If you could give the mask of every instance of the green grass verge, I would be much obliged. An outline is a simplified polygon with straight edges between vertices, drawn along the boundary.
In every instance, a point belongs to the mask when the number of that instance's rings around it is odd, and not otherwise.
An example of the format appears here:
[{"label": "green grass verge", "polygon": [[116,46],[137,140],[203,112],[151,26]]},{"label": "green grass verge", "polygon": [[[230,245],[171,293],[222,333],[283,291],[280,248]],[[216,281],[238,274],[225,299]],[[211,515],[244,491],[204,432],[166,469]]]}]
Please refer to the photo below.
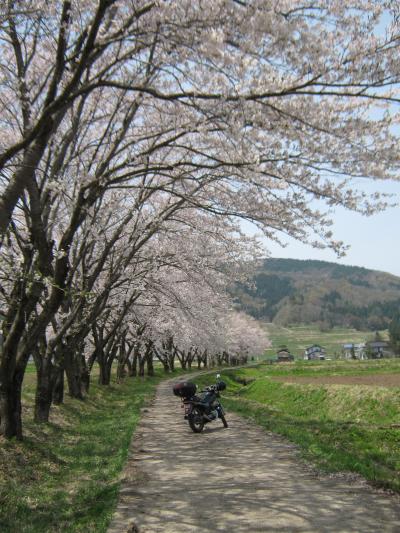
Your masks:
[{"label": "green grass verge", "polygon": [[107,387],[92,384],[89,396],[84,402],[67,398],[64,405],[52,408],[50,423],[38,425],[33,423],[32,414],[35,376],[28,374],[25,380],[24,395],[24,438],[22,442],[0,440],[0,530],[5,533],[92,532],[105,532],[112,516],[118,497],[120,473],[126,460],[130,441],[140,416],[140,410],[151,397],[161,377],[141,379],[127,378],[123,384],[113,384]]},{"label": "green grass verge", "polygon": [[[391,388],[356,385],[297,384],[274,381],[273,376],[316,376],[381,374],[400,373],[400,358],[382,361],[336,361],[320,363],[302,362],[289,365],[268,365],[262,364],[257,367],[223,371],[221,375],[228,386],[223,395],[223,404],[227,409],[229,422],[229,409],[250,418],[269,431],[283,435],[298,446],[305,460],[311,463],[323,472],[349,472],[358,473],[375,485],[400,492],[400,387]],[[201,386],[212,382],[214,378],[209,375],[194,380]]]}]

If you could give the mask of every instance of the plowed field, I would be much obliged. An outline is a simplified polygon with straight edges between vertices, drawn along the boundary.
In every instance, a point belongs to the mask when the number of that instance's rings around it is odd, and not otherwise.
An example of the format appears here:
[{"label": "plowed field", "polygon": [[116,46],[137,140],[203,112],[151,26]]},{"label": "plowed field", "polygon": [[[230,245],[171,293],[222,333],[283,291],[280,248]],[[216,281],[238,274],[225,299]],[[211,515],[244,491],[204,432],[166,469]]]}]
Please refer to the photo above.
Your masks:
[{"label": "plowed field", "polygon": [[365,375],[351,376],[347,375],[339,376],[297,376],[273,377],[274,380],[282,382],[320,385],[361,385],[385,387],[400,387],[400,373],[393,373],[391,374],[381,374]]}]

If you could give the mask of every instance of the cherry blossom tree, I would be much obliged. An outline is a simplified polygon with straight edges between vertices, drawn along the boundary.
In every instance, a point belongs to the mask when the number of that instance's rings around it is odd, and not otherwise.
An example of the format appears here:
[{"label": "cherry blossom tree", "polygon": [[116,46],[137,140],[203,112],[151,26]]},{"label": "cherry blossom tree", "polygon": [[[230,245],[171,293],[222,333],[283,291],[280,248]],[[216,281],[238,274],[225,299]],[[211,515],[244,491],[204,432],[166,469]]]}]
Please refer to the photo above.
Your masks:
[{"label": "cherry blossom tree", "polygon": [[[368,214],[385,207],[387,201],[378,194],[369,197],[354,188],[353,179],[397,179],[399,167],[397,130],[399,15],[396,3],[370,0],[353,0],[344,5],[338,0],[304,1],[301,6],[293,0],[281,0],[272,5],[260,0],[246,2],[219,0],[209,6],[187,0],[169,3],[122,0],[32,2],[7,1],[0,8],[0,103],[2,126],[0,145],[0,201],[2,309],[6,318],[3,329],[4,339],[0,362],[0,431],[8,436],[22,436],[20,392],[28,357],[34,354],[44,388],[37,396],[48,406],[49,379],[57,360],[65,360],[70,379],[77,364],[84,373],[88,338],[106,358],[130,337],[123,326],[125,316],[145,297],[154,302],[157,289],[176,297],[176,284],[161,283],[156,274],[169,266],[150,250],[163,231],[174,232],[173,221],[195,227],[190,217],[199,213],[232,226],[239,217],[253,222],[272,240],[285,233],[315,246],[329,246],[342,254],[343,244],[335,241],[330,231],[329,208],[339,205]],[[120,305],[114,303],[117,294],[128,286],[122,272],[130,269],[138,285]],[[207,342],[189,343],[173,332],[183,351]],[[174,256],[183,258],[193,239],[187,238]],[[325,201],[326,208],[315,209],[314,198]],[[192,261],[208,262],[192,250]],[[233,353],[242,350],[231,340]],[[170,319],[174,327],[185,319]],[[70,389],[81,387],[69,379]],[[204,236],[213,234],[208,224]],[[189,277],[199,276],[192,267]],[[223,236],[218,246],[224,248]]]},{"label": "cherry blossom tree", "polygon": [[[35,171],[71,107],[83,98],[100,102],[106,107],[111,94],[120,91],[119,99],[128,93],[145,107],[155,135],[160,125],[174,147],[172,157],[162,157],[165,166],[187,164],[192,171],[200,167],[212,170],[218,191],[227,200],[234,187],[247,193],[249,201],[262,208],[252,216],[265,228],[283,228],[279,221],[285,215],[286,227],[299,238],[306,238],[305,226],[315,227],[329,241],[329,234],[321,229],[326,221],[321,213],[315,214],[306,205],[310,195],[322,196],[331,203],[368,211],[371,207],[363,197],[354,193],[338,175],[383,178],[394,177],[398,167],[396,140],[391,132],[392,118],[384,111],[391,102],[397,102],[399,25],[398,9],[395,3],[370,0],[355,0],[344,5],[340,0],[298,3],[292,0],[282,0],[272,6],[262,1],[243,2],[219,0],[207,9],[199,2],[159,3],[101,0],[97,2],[53,2],[50,10],[47,2],[7,2],[0,13],[2,64],[1,100],[5,127],[0,160],[5,186],[1,199],[1,229],[5,230],[15,207],[24,190],[34,187]],[[138,175],[136,165],[129,166],[130,157],[120,168],[124,175]],[[379,105],[384,109],[379,117],[372,119],[369,110]],[[270,199],[275,199],[267,218],[263,206]],[[377,31],[384,15],[389,21],[384,31]],[[10,62],[18,64],[15,72],[8,68]],[[235,180],[229,187],[227,173]],[[142,121],[137,121],[137,129],[143,129]],[[164,130],[166,118],[171,128]]]},{"label": "cherry blossom tree", "polygon": [[227,357],[224,358],[226,363],[232,365],[243,364],[247,363],[249,358],[257,356],[263,355],[266,349],[270,346],[270,342],[265,331],[259,323],[244,313],[236,312],[230,312],[221,317],[221,323],[220,330],[224,335],[222,342],[220,340],[221,351],[225,353]]},{"label": "cherry blossom tree", "polygon": [[[36,417],[38,421],[47,420],[55,382],[61,382],[58,371],[66,370],[70,395],[83,399],[87,392],[89,374],[95,361],[100,366],[100,384],[109,384],[111,367],[118,354],[121,373],[123,368],[122,362],[132,354],[132,363],[139,363],[139,375],[143,375],[145,363],[152,374],[152,354],[167,353],[157,349],[157,339],[163,348],[170,342],[166,333],[173,331],[179,342],[179,352],[175,344],[166,357],[159,357],[166,369],[173,370],[175,355],[182,361],[187,361],[186,346],[191,345],[191,354],[197,353],[199,330],[211,328],[216,319],[216,309],[224,313],[227,307],[221,307],[221,301],[227,301],[223,293],[245,252],[249,258],[257,252],[254,240],[248,238],[236,239],[240,229],[222,218],[218,219],[191,209],[168,221],[154,233],[154,208],[151,212],[151,226],[147,228],[146,215],[141,223],[130,214],[128,218],[119,212],[115,215],[115,205],[109,201],[108,214],[104,220],[102,209],[103,226],[96,210],[93,219],[81,228],[83,234],[71,250],[71,280],[67,283],[68,291],[60,310],[51,321],[51,330],[34,352],[39,372]],[[147,319],[138,309],[144,308],[150,314]],[[155,317],[162,317],[162,326]],[[159,208],[164,209],[164,203],[160,202]],[[152,239],[146,238],[147,230]]]},{"label": "cherry blossom tree", "polygon": [[[135,304],[134,312],[138,322],[146,325],[146,336],[152,340],[154,354],[162,363],[165,370],[173,370],[176,358],[183,368],[190,367],[195,358],[206,366],[215,362],[214,354],[216,350],[235,350],[235,355],[243,356],[250,353],[262,354],[268,343],[265,332],[261,332],[263,344],[261,348],[259,339],[261,328],[257,329],[251,319],[234,320],[237,314],[232,312],[232,303],[227,295],[227,286],[232,283],[232,276],[239,261],[242,272],[244,254],[250,242],[234,240],[229,234],[226,221],[219,219],[219,228],[204,216],[192,216],[186,222],[186,227],[176,221],[170,224],[157,237],[156,244],[158,252],[164,248],[168,251],[167,260],[160,269],[150,275],[146,281],[147,285],[145,294]],[[232,330],[249,345],[233,347],[232,338]],[[247,253],[254,252],[253,246]]]}]

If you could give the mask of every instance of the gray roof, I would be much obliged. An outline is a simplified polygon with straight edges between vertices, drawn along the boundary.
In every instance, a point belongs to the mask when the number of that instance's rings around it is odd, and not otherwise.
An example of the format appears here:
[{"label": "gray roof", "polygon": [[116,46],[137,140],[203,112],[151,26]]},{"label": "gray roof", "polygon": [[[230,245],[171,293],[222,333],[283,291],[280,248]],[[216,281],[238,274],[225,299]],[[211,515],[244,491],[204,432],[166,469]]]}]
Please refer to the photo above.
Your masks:
[{"label": "gray roof", "polygon": [[388,343],[384,341],[373,341],[368,343],[368,346],[374,348],[383,348],[388,346]]}]

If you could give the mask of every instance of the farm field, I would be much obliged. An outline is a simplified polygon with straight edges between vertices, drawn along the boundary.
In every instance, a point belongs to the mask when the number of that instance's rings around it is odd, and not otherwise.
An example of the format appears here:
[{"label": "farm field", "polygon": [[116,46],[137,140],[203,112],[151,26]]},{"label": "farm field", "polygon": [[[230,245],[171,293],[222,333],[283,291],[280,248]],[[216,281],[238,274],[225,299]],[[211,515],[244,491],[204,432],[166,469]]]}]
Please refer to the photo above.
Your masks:
[{"label": "farm field", "polygon": [[278,381],[289,383],[293,383],[317,385],[362,385],[384,387],[400,387],[400,374],[390,374],[382,373],[382,374],[352,375],[322,376],[296,376],[278,377],[272,378]]},{"label": "farm field", "polygon": [[[252,419],[267,430],[283,435],[298,446],[303,459],[319,471],[352,475],[359,474],[376,486],[388,488],[400,493],[400,358],[383,360],[351,361],[298,362],[272,365],[263,363],[251,368],[234,369],[223,372],[222,377],[228,384],[223,403],[227,408]],[[207,378],[202,376],[202,382],[206,382]]]},{"label": "farm field", "polygon": [[[272,344],[271,348],[266,351],[266,357],[269,358],[276,355],[276,351],[280,345],[286,345],[292,354],[297,358],[302,357],[306,347],[317,343],[326,349],[327,357],[335,359],[341,355],[342,345],[346,343],[361,343],[374,337],[374,332],[368,331],[360,331],[349,328],[333,328],[332,330],[325,332],[320,331],[318,327],[310,325],[286,327],[271,323],[265,323],[265,327],[267,331]],[[388,335],[387,331],[381,331],[380,333],[383,339],[388,340]]]}]

